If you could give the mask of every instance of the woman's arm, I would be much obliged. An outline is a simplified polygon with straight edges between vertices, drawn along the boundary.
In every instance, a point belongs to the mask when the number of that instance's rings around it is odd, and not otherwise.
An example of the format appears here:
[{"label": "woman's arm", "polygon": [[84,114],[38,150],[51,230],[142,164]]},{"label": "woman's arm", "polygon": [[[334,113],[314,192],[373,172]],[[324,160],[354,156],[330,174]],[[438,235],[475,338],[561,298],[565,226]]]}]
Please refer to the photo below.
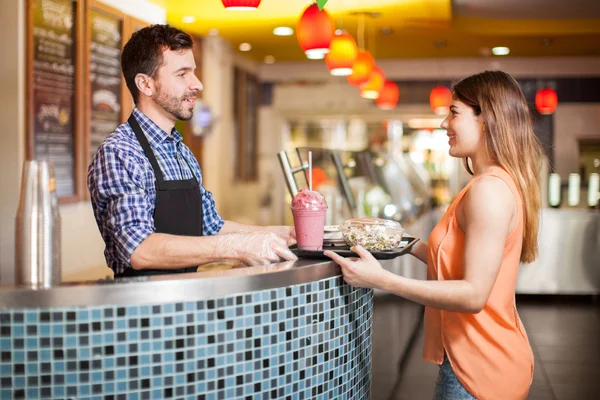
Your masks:
[{"label": "woman's arm", "polygon": [[429,249],[428,247],[428,243],[421,240],[420,240],[410,249],[409,254],[410,254],[424,263],[427,264],[428,260],[428,253]]},{"label": "woman's arm", "polygon": [[424,281],[405,278],[384,270],[379,263],[370,253],[360,247],[354,249],[362,258],[356,261],[340,257],[334,253],[325,253],[341,265],[345,281],[354,286],[367,287],[375,287],[427,306],[450,311],[478,313],[484,307],[495,283],[502,260],[505,242],[516,213],[515,199],[510,190],[502,181],[494,177],[485,177],[473,185],[462,200],[462,208],[465,224],[462,228],[465,232],[464,274],[461,279],[446,281]]}]

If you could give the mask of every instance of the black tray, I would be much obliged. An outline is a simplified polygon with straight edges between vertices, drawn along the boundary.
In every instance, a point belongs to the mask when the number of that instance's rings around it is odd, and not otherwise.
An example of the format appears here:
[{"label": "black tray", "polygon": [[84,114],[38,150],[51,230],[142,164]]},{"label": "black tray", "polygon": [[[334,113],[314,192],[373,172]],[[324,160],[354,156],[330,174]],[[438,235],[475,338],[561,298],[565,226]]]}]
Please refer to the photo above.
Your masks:
[{"label": "black tray", "polygon": [[[322,250],[299,250],[295,244],[290,246],[290,250],[299,258],[318,259],[330,259],[322,253],[327,250],[332,251],[343,257],[359,257],[358,255],[350,250],[350,246],[344,245],[324,245]],[[405,245],[390,251],[371,252],[371,254],[378,260],[386,260],[393,259],[399,256],[406,254],[419,239],[414,237],[404,236],[402,240],[401,245],[405,242]]]}]

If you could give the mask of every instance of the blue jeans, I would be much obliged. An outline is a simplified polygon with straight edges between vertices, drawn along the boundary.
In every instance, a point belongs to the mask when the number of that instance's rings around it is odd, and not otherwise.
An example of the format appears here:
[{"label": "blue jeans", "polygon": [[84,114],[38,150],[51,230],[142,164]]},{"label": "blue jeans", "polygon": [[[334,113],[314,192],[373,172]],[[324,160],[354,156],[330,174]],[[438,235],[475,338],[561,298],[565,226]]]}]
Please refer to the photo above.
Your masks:
[{"label": "blue jeans", "polygon": [[469,393],[460,382],[456,376],[446,355],[444,355],[444,359],[440,369],[435,388],[433,400],[476,400],[476,398]]}]

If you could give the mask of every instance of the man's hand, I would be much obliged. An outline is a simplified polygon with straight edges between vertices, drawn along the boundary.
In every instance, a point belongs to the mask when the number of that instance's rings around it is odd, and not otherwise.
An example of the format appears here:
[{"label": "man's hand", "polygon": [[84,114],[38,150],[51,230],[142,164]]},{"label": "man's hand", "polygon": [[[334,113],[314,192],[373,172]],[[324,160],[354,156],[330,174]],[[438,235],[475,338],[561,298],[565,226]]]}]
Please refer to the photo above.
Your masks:
[{"label": "man's hand", "polygon": [[282,259],[288,261],[294,261],[298,259],[289,249],[285,240],[274,233],[259,232],[250,232],[230,233],[216,236],[218,240],[214,250],[213,256],[217,258],[230,259],[237,259],[247,265],[268,264],[278,262]]},{"label": "man's hand", "polygon": [[264,228],[264,229],[275,234],[285,240],[288,246],[288,247],[296,243],[296,235],[294,226],[268,226]]}]

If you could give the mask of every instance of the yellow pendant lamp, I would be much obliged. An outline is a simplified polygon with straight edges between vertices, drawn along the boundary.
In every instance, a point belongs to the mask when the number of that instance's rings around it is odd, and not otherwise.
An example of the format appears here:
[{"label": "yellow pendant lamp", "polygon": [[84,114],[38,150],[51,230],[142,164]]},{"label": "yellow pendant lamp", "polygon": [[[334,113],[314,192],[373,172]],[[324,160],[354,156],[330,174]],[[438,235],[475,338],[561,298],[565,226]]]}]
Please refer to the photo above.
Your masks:
[{"label": "yellow pendant lamp", "polygon": [[372,99],[376,99],[379,97],[379,93],[383,86],[385,81],[385,76],[382,71],[378,66],[374,66],[371,74],[367,82],[360,86],[360,93],[363,98]]},{"label": "yellow pendant lamp", "polygon": [[353,65],[358,53],[356,42],[352,36],[345,32],[342,33],[333,37],[329,50],[329,53],[325,55],[325,60],[327,67],[332,75],[337,76],[349,76],[353,71]]}]

